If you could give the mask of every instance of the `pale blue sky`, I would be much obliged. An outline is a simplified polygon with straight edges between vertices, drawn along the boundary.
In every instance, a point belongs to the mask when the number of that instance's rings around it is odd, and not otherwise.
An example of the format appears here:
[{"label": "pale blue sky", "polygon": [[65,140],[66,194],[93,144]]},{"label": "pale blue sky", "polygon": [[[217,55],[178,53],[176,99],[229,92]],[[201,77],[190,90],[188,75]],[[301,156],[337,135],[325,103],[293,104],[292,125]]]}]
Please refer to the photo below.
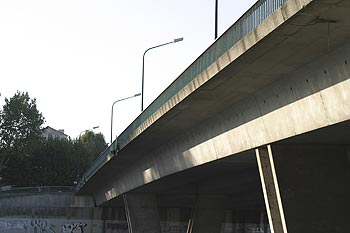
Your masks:
[{"label": "pale blue sky", "polygon": [[[11,97],[17,90],[28,91],[31,97],[37,99],[38,108],[46,118],[45,124],[57,129],[64,129],[66,134],[75,139],[82,131],[97,125],[101,127],[94,131],[103,133],[107,142],[110,142],[110,126],[111,106],[114,101],[141,92],[142,55],[147,48],[170,41],[178,37],[184,37],[184,41],[155,49],[148,52],[145,59],[145,89],[144,102],[145,108],[197,58],[202,52],[214,42],[214,12],[215,0],[131,0],[127,1],[113,0],[5,0],[0,2],[0,105],[4,105],[4,97]],[[245,12],[256,0],[219,0],[219,36]],[[115,104],[114,135],[119,134],[140,114],[141,97],[137,97]]]}]

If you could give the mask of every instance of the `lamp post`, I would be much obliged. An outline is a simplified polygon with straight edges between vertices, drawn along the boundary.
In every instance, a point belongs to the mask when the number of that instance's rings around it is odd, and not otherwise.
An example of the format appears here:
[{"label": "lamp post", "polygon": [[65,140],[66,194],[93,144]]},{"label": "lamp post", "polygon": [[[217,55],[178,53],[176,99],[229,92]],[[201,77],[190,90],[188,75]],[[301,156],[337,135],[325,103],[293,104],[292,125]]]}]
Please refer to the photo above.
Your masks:
[{"label": "lamp post", "polygon": [[149,48],[145,50],[144,54],[143,55],[142,72],[142,82],[141,99],[141,113],[143,110],[143,105],[144,89],[144,65],[145,55],[149,50],[163,46],[170,44],[175,43],[182,41],[183,41],[183,37],[179,38],[177,38],[172,41],[155,46]]},{"label": "lamp post", "polygon": [[113,130],[113,110],[114,104],[116,104],[118,102],[132,98],[136,97],[141,95],[141,93],[139,93],[135,94],[135,95],[120,99],[113,102],[111,109],[111,133],[110,137],[111,143],[112,145],[112,141],[113,135],[112,137],[113,132],[112,134]]},{"label": "lamp post", "polygon": [[[81,138],[82,134],[86,132],[87,131],[91,130],[91,129],[85,129],[87,130],[83,130],[79,135],[79,140]],[[93,130],[99,128],[99,126],[96,126],[92,127],[92,131]]]},{"label": "lamp post", "polygon": [[[80,157],[78,152],[77,157],[77,161],[78,159],[77,164],[77,183],[79,182],[80,176]],[[79,135],[79,141],[81,138],[82,134],[86,132],[87,131],[91,130],[91,129],[85,129],[87,130],[83,130]],[[96,126],[92,127],[92,130],[96,129],[100,127],[99,126]]]},{"label": "lamp post", "polygon": [[215,39],[217,39],[218,29],[218,0],[215,0]]}]

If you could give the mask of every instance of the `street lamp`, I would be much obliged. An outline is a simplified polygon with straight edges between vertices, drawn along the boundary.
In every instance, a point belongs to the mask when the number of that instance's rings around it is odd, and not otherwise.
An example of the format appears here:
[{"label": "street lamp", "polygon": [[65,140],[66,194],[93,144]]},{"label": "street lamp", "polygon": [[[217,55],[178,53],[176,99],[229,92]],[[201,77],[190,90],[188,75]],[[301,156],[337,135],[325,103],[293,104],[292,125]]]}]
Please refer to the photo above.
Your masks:
[{"label": "street lamp", "polygon": [[136,97],[141,95],[141,93],[139,93],[135,94],[135,95],[120,99],[113,102],[111,110],[111,136],[110,136],[111,143],[112,145],[112,141],[113,135],[112,137],[113,125],[113,108],[115,103],[125,100]]},{"label": "street lamp", "polygon": [[[78,151],[77,156],[77,183],[79,182],[80,176],[80,155]],[[79,135],[79,141],[80,141],[82,134],[90,130],[92,129],[86,129],[87,130],[83,130]],[[93,129],[92,130],[99,128],[99,126],[95,126],[91,128]]]},{"label": "street lamp", "polygon": [[[87,131],[91,130],[91,129],[85,129],[87,130],[83,130],[79,135],[79,140],[81,138],[82,134],[86,132]],[[99,128],[99,126],[96,126],[92,127],[92,131],[93,130]]]},{"label": "street lamp", "polygon": [[217,39],[218,29],[218,0],[215,0],[215,36],[214,34],[215,39]]},{"label": "street lamp", "polygon": [[182,41],[183,41],[183,37],[179,38],[177,38],[170,42],[169,42],[155,46],[151,47],[146,50],[145,51],[143,55],[142,72],[142,82],[141,99],[141,113],[143,110],[143,105],[144,89],[144,65],[145,55],[149,50],[163,46],[170,44],[175,43]]}]

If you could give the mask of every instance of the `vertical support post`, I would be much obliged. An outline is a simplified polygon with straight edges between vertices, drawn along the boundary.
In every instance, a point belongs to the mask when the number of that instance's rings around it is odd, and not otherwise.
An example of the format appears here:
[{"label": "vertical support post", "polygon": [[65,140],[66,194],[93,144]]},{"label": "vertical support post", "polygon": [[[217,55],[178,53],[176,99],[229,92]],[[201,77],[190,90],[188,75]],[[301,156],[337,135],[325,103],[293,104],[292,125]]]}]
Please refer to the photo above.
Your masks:
[{"label": "vertical support post", "polygon": [[[197,208],[198,210],[198,196],[196,193],[196,196],[193,207],[191,211],[190,219],[189,219],[187,228],[186,233],[192,233],[193,231],[194,221],[195,223],[197,212],[198,212]],[[196,189],[198,188],[197,186]]]},{"label": "vertical support post", "polygon": [[261,182],[268,217],[271,233],[287,233],[287,229],[285,220],[281,198],[275,169],[271,147],[269,144],[265,147],[259,148],[255,150]]},{"label": "vertical support post", "polygon": [[123,194],[123,198],[125,211],[128,228],[128,232],[130,233],[133,233],[131,222],[130,217],[129,207],[127,199],[126,194]]}]

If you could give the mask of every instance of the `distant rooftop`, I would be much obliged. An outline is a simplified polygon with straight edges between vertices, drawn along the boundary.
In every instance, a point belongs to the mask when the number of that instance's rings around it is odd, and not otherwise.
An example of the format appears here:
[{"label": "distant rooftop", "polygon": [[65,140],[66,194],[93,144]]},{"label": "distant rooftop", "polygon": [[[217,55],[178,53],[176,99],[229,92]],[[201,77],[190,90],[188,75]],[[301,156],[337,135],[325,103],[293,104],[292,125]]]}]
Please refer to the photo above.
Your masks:
[{"label": "distant rooftop", "polygon": [[46,127],[42,129],[43,135],[47,140],[50,137],[54,138],[67,139],[68,137],[69,136],[65,134],[63,129],[56,130],[49,126]]}]

